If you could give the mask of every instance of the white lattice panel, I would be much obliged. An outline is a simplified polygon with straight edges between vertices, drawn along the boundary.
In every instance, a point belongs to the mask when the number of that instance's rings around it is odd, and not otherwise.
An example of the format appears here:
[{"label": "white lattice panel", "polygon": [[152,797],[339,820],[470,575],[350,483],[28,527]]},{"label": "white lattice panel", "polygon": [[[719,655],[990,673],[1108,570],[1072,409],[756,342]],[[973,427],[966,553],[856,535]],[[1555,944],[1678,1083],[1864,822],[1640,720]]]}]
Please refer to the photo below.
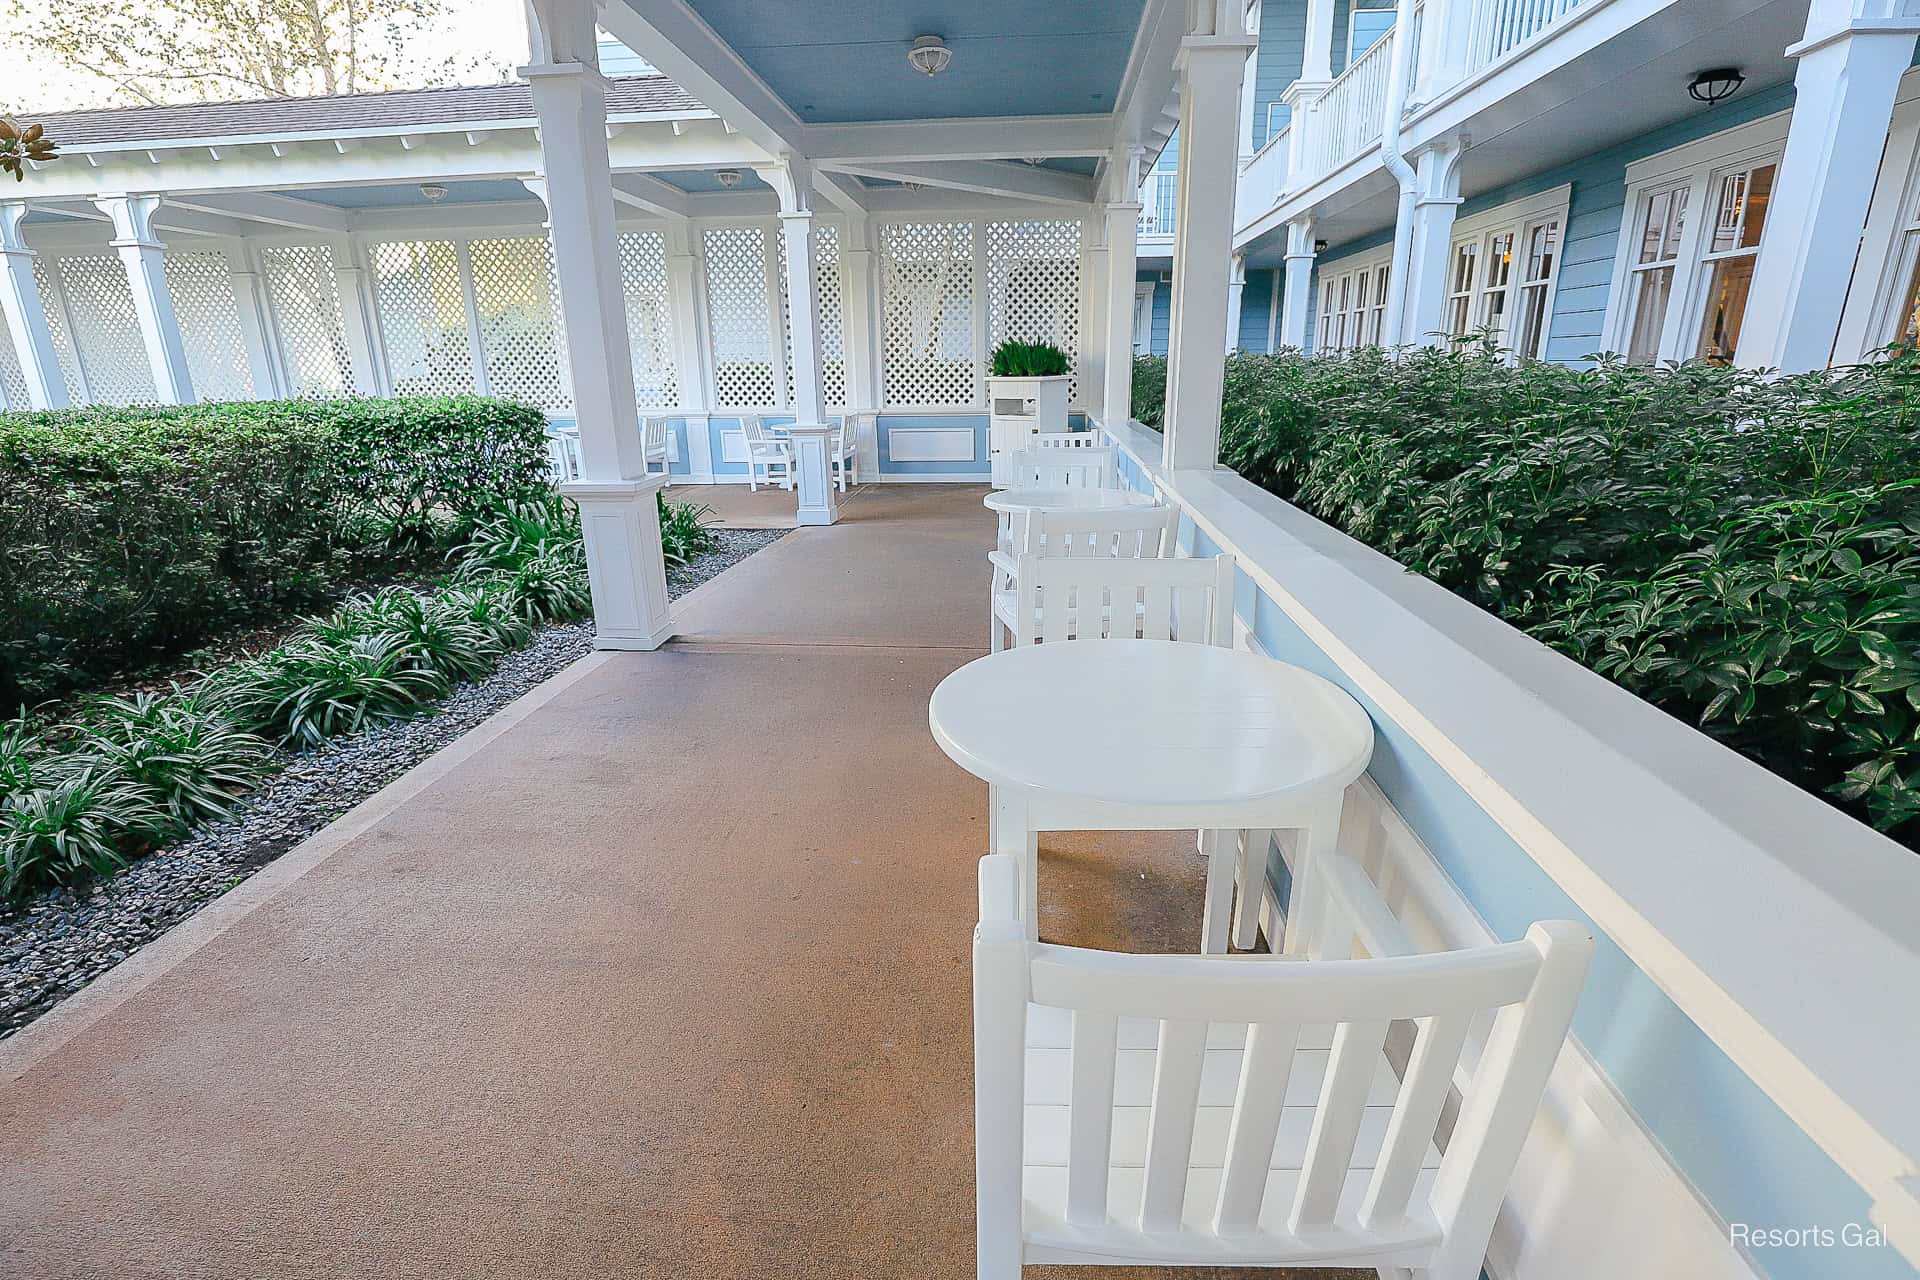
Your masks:
[{"label": "white lattice panel", "polygon": [[[839,248],[839,230],[835,225],[816,221],[813,230],[813,251],[815,275],[815,304],[819,318],[821,375],[823,399],[826,406],[839,407],[846,404],[846,370],[842,297],[843,279]],[[782,316],[787,337],[786,388],[789,406],[793,403],[792,346],[792,314],[790,300],[787,296],[785,240],[780,236],[780,277]]]},{"label": "white lattice panel", "polygon": [[0,312],[0,392],[4,393],[5,407],[11,411],[23,411],[31,408],[26,383],[12,334],[3,312]]},{"label": "white lattice panel", "polygon": [[669,279],[666,267],[664,237],[656,231],[623,232],[619,237],[623,292],[637,404],[647,408],[675,407],[679,402]]},{"label": "white lattice panel", "polygon": [[181,335],[195,395],[201,401],[245,400],[254,397],[251,371],[232,284],[231,266],[223,253],[168,251],[164,258],[169,291]]},{"label": "white lattice panel", "polygon": [[1047,342],[1063,350],[1074,363],[1076,378],[1070,385],[1070,398],[1078,400],[1077,363],[1080,327],[1080,223],[1070,220],[995,221],[987,225],[988,295],[988,339],[990,347],[1004,341]]},{"label": "white lattice panel", "polygon": [[53,274],[49,271],[45,257],[36,257],[34,264],[35,278],[52,340],[70,401],[77,404],[86,402],[79,376],[79,365],[65,317],[63,299]]},{"label": "white lattice panel", "polygon": [[888,406],[911,407],[975,406],[983,397],[975,324],[974,226],[969,222],[891,224],[880,227],[883,312],[882,336],[884,401]]},{"label": "white lattice panel", "polygon": [[352,394],[354,387],[351,358],[347,347],[332,253],[326,246],[303,245],[264,248],[260,255],[281,361],[288,379],[288,394],[295,398],[324,398]]},{"label": "white lattice panel", "polygon": [[156,399],[152,373],[124,266],[116,254],[82,254],[60,257],[55,265],[72,319],[74,347],[93,403],[109,404],[153,403]]},{"label": "white lattice panel", "polygon": [[472,241],[469,248],[481,348],[489,393],[530,404],[552,413],[571,413],[574,403],[564,370],[564,340],[550,283],[553,278],[550,243],[544,236]]},{"label": "white lattice panel", "polygon": [[767,273],[765,233],[759,226],[707,228],[703,237],[717,407],[742,408],[770,407],[777,403]]},{"label": "white lattice panel", "polygon": [[396,396],[469,394],[476,389],[471,341],[456,247],[453,241],[398,241],[370,246],[376,306],[392,391]]}]

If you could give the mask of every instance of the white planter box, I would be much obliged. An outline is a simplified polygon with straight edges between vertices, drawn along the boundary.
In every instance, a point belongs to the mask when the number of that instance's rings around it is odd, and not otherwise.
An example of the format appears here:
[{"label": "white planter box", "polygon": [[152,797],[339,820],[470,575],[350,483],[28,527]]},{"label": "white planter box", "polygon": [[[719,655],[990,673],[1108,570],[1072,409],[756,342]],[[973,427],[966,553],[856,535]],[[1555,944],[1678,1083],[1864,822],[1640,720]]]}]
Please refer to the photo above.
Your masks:
[{"label": "white planter box", "polygon": [[1068,430],[1067,417],[1069,378],[1066,374],[1043,377],[989,377],[987,381],[990,412],[989,447],[993,485],[1004,488],[1012,482],[1008,459],[1013,452],[1026,448],[1031,435],[1041,432],[1063,433]]}]

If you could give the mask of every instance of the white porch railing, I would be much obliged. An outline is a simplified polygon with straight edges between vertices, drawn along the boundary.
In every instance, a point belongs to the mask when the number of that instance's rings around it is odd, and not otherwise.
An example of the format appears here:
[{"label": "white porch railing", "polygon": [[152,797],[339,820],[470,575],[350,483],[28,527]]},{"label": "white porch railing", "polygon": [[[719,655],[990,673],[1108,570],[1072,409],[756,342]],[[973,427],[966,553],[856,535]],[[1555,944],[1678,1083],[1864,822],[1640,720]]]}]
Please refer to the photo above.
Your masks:
[{"label": "white porch railing", "polygon": [[1467,7],[1468,32],[1466,73],[1470,75],[1486,67],[1539,34],[1575,8],[1581,0],[1473,0]]},{"label": "white porch railing", "polygon": [[1140,188],[1141,208],[1138,225],[1138,235],[1142,238],[1171,238],[1175,231],[1177,176],[1176,172],[1152,172]]},{"label": "white porch railing", "polygon": [[1237,184],[1235,226],[1242,225],[1275,204],[1286,185],[1292,159],[1293,131],[1290,123],[1271,136],[1265,146],[1248,161],[1242,171]]},{"label": "white porch railing", "polygon": [[1333,81],[1325,93],[1301,111],[1305,126],[1301,139],[1302,176],[1326,174],[1380,139],[1392,51],[1399,34],[1396,30],[1381,37]]}]

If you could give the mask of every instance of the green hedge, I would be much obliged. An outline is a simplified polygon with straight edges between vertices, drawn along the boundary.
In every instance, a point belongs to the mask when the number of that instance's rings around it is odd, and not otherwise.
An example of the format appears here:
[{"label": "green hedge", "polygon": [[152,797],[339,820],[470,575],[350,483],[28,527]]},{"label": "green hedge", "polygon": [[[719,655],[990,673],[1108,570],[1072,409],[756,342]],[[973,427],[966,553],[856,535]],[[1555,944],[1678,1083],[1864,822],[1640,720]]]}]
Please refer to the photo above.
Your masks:
[{"label": "green hedge", "polygon": [[[1920,358],[1907,351],[1870,366],[1784,379],[1701,365],[1643,369],[1609,361],[1585,371],[1544,364],[1509,365],[1479,343],[1455,350],[1229,357],[1222,414],[1222,461],[1247,477],[1507,620],[1803,786],[1826,795],[1912,846],[1920,843]],[[1144,358],[1135,367],[1137,417],[1157,424],[1166,362]]]},{"label": "green hedge", "polygon": [[473,513],[498,503],[533,498],[548,487],[545,421],[538,410],[504,401],[457,397],[390,401],[274,402],[138,409],[98,408],[0,416],[0,634],[0,706],[51,696],[91,678],[173,653],[227,626],[317,603],[347,586],[369,551],[447,543],[465,535]]}]

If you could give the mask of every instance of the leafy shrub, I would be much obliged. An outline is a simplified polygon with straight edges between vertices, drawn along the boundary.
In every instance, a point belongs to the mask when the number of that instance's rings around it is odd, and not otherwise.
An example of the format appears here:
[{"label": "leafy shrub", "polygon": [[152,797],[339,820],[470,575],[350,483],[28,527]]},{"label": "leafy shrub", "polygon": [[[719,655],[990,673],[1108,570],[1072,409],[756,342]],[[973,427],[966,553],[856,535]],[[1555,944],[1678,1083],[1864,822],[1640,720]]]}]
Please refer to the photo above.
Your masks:
[{"label": "leafy shrub", "polygon": [[311,746],[391,720],[405,717],[448,692],[451,684],[439,671],[415,661],[413,652],[403,639],[390,633],[374,633],[331,642],[315,638],[300,641],[246,667],[238,676],[240,702],[264,730],[294,745]]},{"label": "leafy shrub", "polygon": [[91,710],[79,745],[111,774],[142,794],[169,832],[184,831],[197,823],[226,816],[240,797],[252,789],[271,768],[271,746],[267,741],[237,724],[228,710],[211,698],[184,694],[177,689],[168,695],[145,693],[102,701]]},{"label": "leafy shrub", "polygon": [[114,870],[125,863],[124,847],[131,841],[150,837],[165,829],[165,817],[153,806],[147,793],[107,768],[89,764],[40,788],[9,792],[0,799],[0,897],[16,897],[47,884],[65,883]]},{"label": "leafy shrub", "polygon": [[684,565],[697,556],[713,550],[719,544],[707,523],[713,509],[706,504],[669,503],[662,494],[656,493],[664,559],[670,565]]},{"label": "leafy shrub", "polygon": [[1067,375],[1071,367],[1068,358],[1058,347],[1045,343],[1026,343],[1008,340],[995,345],[990,357],[990,375],[997,377],[1037,377]]},{"label": "leafy shrub", "polygon": [[546,426],[540,411],[509,402],[470,397],[85,409],[0,415],[0,553],[10,570],[0,577],[0,703],[34,700],[184,648],[233,623],[310,607],[335,594],[360,571],[369,552],[450,544],[466,536],[476,512],[537,497],[548,490]]},{"label": "leafy shrub", "polygon": [[[1786,378],[1702,365],[1644,369],[1608,359],[1585,371],[1537,363],[1512,366],[1481,344],[1390,354],[1370,349],[1332,357],[1234,355],[1227,360],[1221,460],[1244,475],[1509,621],[1803,786],[1822,792],[1908,844],[1920,844],[1920,357],[1906,351],[1871,366]],[[1136,381],[1163,376],[1164,362],[1140,363]],[[1142,421],[1157,417],[1151,396],[1139,399]]]}]

